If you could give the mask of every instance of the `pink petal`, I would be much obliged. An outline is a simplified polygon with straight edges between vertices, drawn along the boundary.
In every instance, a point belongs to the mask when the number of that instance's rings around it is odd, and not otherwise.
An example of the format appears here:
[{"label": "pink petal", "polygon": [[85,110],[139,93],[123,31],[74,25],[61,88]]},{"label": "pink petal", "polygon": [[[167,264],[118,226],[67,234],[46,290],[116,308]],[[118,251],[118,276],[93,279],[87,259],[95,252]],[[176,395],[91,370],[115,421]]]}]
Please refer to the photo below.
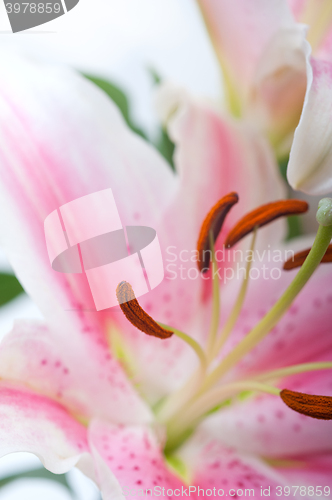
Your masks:
[{"label": "pink petal", "polygon": [[[2,212],[8,215],[1,218],[1,239],[16,272],[23,285],[47,318],[65,336],[81,336],[81,329],[89,329],[92,342],[103,340],[104,334],[99,327],[104,324],[105,315],[85,310],[94,309],[91,294],[84,274],[62,274],[52,270],[47,253],[44,232],[44,220],[51,213],[67,202],[107,188],[112,189],[123,225],[146,225],[158,229],[158,220],[172,197],[176,184],[174,177],[164,160],[140,138],[130,132],[116,107],[103,92],[71,70],[27,61],[11,54],[1,54],[3,68],[0,84],[1,175],[0,196]],[[97,221],[102,215],[96,203],[94,214]]]},{"label": "pink petal", "polygon": [[[326,498],[331,498],[332,484],[332,454],[328,452],[328,454],[294,457],[295,463],[298,462],[298,466],[278,468],[278,469],[287,479],[287,485],[295,485],[300,484],[310,486],[314,486],[314,490],[307,488],[307,492],[312,496],[313,490],[318,497],[320,490]],[[328,486],[330,489],[330,494],[328,494]],[[305,467],[302,466],[303,462],[305,463]],[[321,487],[316,489],[316,486]]]},{"label": "pink petal", "polygon": [[296,20],[300,21],[301,17],[302,14],[305,7],[308,2],[308,0],[288,0],[289,5]]},{"label": "pink petal", "polygon": [[241,100],[247,97],[259,62],[270,42],[279,30],[292,28],[294,24],[293,19],[286,1],[272,0],[268,2],[261,0],[256,0],[249,2],[245,0],[234,1],[230,0],[221,1],[217,0],[198,0],[218,57],[224,70],[226,82],[229,86],[233,95],[239,95]]},{"label": "pink petal", "polygon": [[133,495],[142,495],[142,490],[151,489],[153,494],[148,493],[149,498],[158,498],[156,486],[165,487],[165,496],[173,497],[173,494],[166,494],[166,490],[180,488],[183,484],[166,466],[161,447],[152,431],[145,427],[133,426],[116,426],[100,421],[94,421],[89,430],[89,441],[95,461],[96,473],[104,499],[109,500],[122,492],[129,498]]},{"label": "pink petal", "polygon": [[11,453],[21,451],[33,453],[39,457],[45,467],[54,473],[64,473],[77,464],[82,454],[88,451],[88,447],[86,439],[86,430],[81,424],[74,420],[64,407],[54,401],[43,396],[38,395],[27,389],[19,389],[12,385],[2,383],[0,387],[0,452],[1,456]]},{"label": "pink petal", "polygon": [[[210,435],[206,434],[203,430],[199,430],[189,442],[180,450],[179,455],[188,468],[191,479],[189,484],[196,485],[198,495],[198,487],[205,490],[212,490],[216,494],[211,496],[235,496],[236,499],[244,494],[244,490],[247,490],[246,496],[249,496],[249,490],[251,490],[250,496],[261,496],[261,489],[271,488],[271,498],[276,498],[275,494],[275,489],[276,485],[285,483],[281,474],[277,474],[272,468],[266,465],[258,458],[251,455],[239,453],[232,449],[224,445],[217,439]],[[202,496],[202,490],[199,495]]]},{"label": "pink petal", "polygon": [[116,422],[146,422],[152,419],[150,411],[125,379],[116,361],[105,351],[99,360],[92,357],[86,349],[83,341],[74,343],[72,337],[65,337],[60,343],[58,332],[49,329],[44,323],[29,320],[16,323],[12,332],[5,337],[0,346],[0,378],[9,380],[26,385],[64,405],[73,414],[88,420],[94,416],[108,418]]},{"label": "pink petal", "polygon": [[328,193],[332,190],[331,150],[330,146],[332,138],[332,101],[331,97],[332,83],[332,63],[318,60],[313,58],[309,61],[310,54],[308,54],[307,68],[308,82],[306,95],[302,115],[294,136],[294,140],[291,151],[287,174],[289,182],[294,189],[303,191],[310,194],[321,195]]},{"label": "pink petal", "polygon": [[[52,270],[47,253],[44,231],[44,219],[52,212],[71,200],[111,187],[123,225],[145,225],[160,230],[158,220],[172,197],[176,186],[174,175],[161,157],[141,139],[129,131],[115,106],[100,90],[71,70],[26,61],[13,55],[2,54],[3,69],[0,81],[1,136],[0,169],[0,200],[2,211],[7,216],[1,218],[1,238],[14,269],[26,290],[41,309],[60,343],[66,344],[70,353],[76,353],[76,366],[90,362],[96,373],[107,367],[101,376],[105,378],[104,384],[113,384],[114,390],[122,401],[136,400],[137,412],[127,412],[128,415],[147,415],[145,406],[138,400],[119,364],[109,360],[110,352],[105,333],[111,319],[116,321],[120,312],[113,308],[110,313],[96,313],[85,274],[62,274]],[[101,217],[96,203],[95,212],[96,220]]]}]

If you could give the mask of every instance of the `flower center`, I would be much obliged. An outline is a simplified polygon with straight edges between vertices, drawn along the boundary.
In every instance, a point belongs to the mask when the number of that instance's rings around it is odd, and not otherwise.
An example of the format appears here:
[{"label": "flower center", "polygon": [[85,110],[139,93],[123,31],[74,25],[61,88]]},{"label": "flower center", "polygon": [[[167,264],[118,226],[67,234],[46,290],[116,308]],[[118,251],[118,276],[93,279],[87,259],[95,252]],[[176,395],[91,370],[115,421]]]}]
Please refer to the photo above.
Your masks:
[{"label": "flower center", "polygon": [[[228,212],[238,200],[237,193],[231,193],[219,201],[211,210],[203,223],[198,240],[199,270],[204,274],[212,266],[212,280],[213,293],[211,326],[206,345],[202,346],[190,336],[172,327],[156,322],[139,305],[130,284],[122,282],[118,285],[117,295],[120,306],[127,319],[136,327],[147,334],[163,339],[176,335],[189,345],[199,357],[199,366],[182,388],[168,397],[156,410],[156,418],[166,426],[167,434],[166,452],[172,452],[183,442],[204,417],[212,411],[221,407],[231,398],[239,396],[245,392],[265,392],[280,397],[285,404],[296,412],[320,419],[332,419],[332,398],[327,396],[308,395],[273,386],[268,382],[298,373],[332,368],[332,362],[310,363],[295,365],[252,376],[250,380],[244,379],[229,383],[223,382],[224,376],[269,333],[289,308],[296,297],[308,281],[320,262],[330,262],[332,253],[330,243],[332,236],[332,200],[326,199],[321,202],[317,214],[319,228],[312,248],[296,255],[292,264],[285,262],[285,270],[301,266],[299,271],[285,292],[258,324],[225,356],[219,362],[217,359],[238,318],[246,295],[251,261],[247,264],[247,270],[238,296],[221,332],[219,334],[219,285],[214,246]],[[282,200],[259,207],[243,217],[230,232],[226,238],[225,247],[231,247],[252,231],[253,233],[251,249],[253,252],[257,229],[280,217],[302,213],[308,210],[307,202],[299,200]]]}]

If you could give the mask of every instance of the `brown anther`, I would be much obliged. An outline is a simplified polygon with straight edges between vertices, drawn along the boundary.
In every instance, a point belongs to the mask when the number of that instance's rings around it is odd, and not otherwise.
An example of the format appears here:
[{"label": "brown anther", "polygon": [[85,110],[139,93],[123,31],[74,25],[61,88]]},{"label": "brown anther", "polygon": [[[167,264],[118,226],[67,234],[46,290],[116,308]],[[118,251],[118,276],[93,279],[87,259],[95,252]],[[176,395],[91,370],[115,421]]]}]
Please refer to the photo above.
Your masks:
[{"label": "brown anther", "polygon": [[163,328],[148,315],[141,307],[135,297],[134,291],[129,283],[125,281],[121,281],[116,289],[116,293],[119,304],[122,311],[130,323],[143,332],[149,335],[162,339],[166,339],[172,336],[174,333]]},{"label": "brown anther", "polygon": [[[301,267],[306,259],[311,249],[312,248],[307,249],[297,253],[292,257],[285,262],[283,266],[284,271],[285,270],[291,270],[298,267]],[[321,263],[328,263],[332,262],[332,244],[330,244],[326,252],[321,261]]]},{"label": "brown anther", "polygon": [[310,395],[303,393],[292,391],[287,389],[281,390],[280,396],[283,401],[288,407],[297,412],[317,419],[332,420],[332,397],[326,396]]},{"label": "brown anther", "polygon": [[215,242],[222,228],[223,223],[231,207],[239,201],[238,193],[232,192],[219,200],[211,209],[207,215],[201,227],[197,245],[198,255],[198,265],[199,271],[204,273],[208,271],[211,256],[210,253],[210,232],[212,232],[214,242]]},{"label": "brown anther", "polygon": [[229,248],[233,246],[244,237],[248,234],[253,231],[255,227],[261,227],[273,221],[274,220],[283,216],[288,216],[305,213],[309,209],[307,202],[301,200],[292,199],[288,200],[282,200],[266,204],[261,206],[244,216],[235,226],[228,235],[225,242],[225,246]]}]

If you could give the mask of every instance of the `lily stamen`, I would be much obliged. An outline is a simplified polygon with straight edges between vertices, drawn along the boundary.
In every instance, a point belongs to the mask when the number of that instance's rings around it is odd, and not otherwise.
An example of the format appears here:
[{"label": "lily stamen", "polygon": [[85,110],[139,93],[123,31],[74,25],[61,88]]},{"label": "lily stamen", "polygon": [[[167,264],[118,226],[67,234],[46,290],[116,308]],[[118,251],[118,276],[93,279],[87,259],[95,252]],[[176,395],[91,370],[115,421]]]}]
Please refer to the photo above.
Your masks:
[{"label": "lily stamen", "polygon": [[197,245],[198,255],[198,260],[197,264],[200,272],[207,273],[211,259],[210,254],[211,249],[210,246],[210,231],[212,234],[214,243],[217,239],[225,219],[231,208],[239,201],[238,193],[232,192],[219,200],[210,210],[203,222],[200,232]]},{"label": "lily stamen", "polygon": [[256,226],[261,227],[281,217],[295,215],[305,213],[308,209],[308,205],[306,201],[292,199],[290,200],[282,200],[266,204],[259,207],[246,215],[241,219],[238,222],[228,235],[225,242],[226,247],[230,248],[243,238],[248,234],[253,231]]},{"label": "lily stamen", "polygon": [[209,235],[210,239],[210,247],[212,254],[212,278],[213,282],[212,285],[213,289],[212,298],[212,314],[210,330],[208,337],[207,350],[207,356],[209,360],[213,358],[213,354],[215,350],[215,344],[217,337],[220,315],[220,292],[219,290],[220,286],[219,279],[218,270],[215,253],[213,235],[211,230]]},{"label": "lily stamen", "polygon": [[310,395],[286,389],[281,391],[280,396],[281,398],[288,407],[297,412],[317,419],[332,420],[332,397],[326,396],[314,395]]},{"label": "lily stamen", "polygon": [[[308,255],[311,249],[312,248],[307,249],[297,253],[292,257],[285,262],[283,266],[284,271],[285,270],[291,270],[302,266]],[[332,261],[332,244],[330,244],[326,252],[321,261],[321,263],[331,263]]]},{"label": "lily stamen", "polygon": [[[216,355],[218,354],[224,345],[228,338],[236,323],[241,311],[246,295],[248,287],[249,281],[250,271],[252,263],[252,259],[249,259],[246,265],[246,269],[244,277],[242,283],[241,288],[235,303],[231,312],[221,333],[216,346]],[[257,226],[254,230],[253,236],[250,248],[251,255],[253,255],[256,240],[257,232]]]},{"label": "lily stamen", "polygon": [[116,289],[116,293],[119,304],[122,311],[130,323],[140,330],[148,335],[163,339],[170,338],[173,334],[173,332],[162,328],[158,323],[153,320],[153,318],[146,313],[139,304],[136,298],[133,290],[130,284],[125,281],[121,281]]},{"label": "lily stamen", "polygon": [[301,373],[309,372],[328,369],[332,369],[332,361],[324,361],[322,362],[310,363],[306,363],[294,365],[262,373],[254,377],[256,381],[257,380],[266,381],[278,379]]},{"label": "lily stamen", "polygon": [[160,339],[166,339],[174,335],[180,338],[188,344],[196,353],[204,370],[206,369],[207,361],[205,354],[202,348],[195,340],[186,334],[178,330],[157,322],[149,315],[145,311],[139,304],[136,298],[133,290],[130,284],[125,281],[121,281],[118,286],[116,292],[120,307],[122,311],[130,323],[140,330],[148,335],[156,337]]}]

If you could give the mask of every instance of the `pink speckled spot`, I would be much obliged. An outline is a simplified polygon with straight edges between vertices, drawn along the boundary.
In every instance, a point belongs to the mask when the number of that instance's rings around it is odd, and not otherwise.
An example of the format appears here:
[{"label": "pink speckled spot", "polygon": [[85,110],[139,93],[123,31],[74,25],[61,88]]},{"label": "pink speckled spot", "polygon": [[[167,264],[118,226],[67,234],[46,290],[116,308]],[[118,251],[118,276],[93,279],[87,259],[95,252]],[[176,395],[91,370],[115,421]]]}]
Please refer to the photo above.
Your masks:
[{"label": "pink speckled spot", "polygon": [[[101,422],[94,422],[89,433],[89,441],[97,450],[107,465],[114,474],[122,487],[138,489],[153,489],[155,485],[166,486],[171,489],[180,488],[183,483],[168,470],[164,461],[161,448],[151,430],[143,427],[132,427],[122,428]],[[108,437],[107,443],[109,448],[108,454],[104,449],[104,438],[106,432]],[[109,459],[109,451],[112,451],[112,460]],[[151,498],[158,498],[153,493]]]},{"label": "pink speckled spot", "polygon": [[[102,347],[100,353],[100,362],[96,362],[85,349],[85,345],[83,341],[73,346],[71,336],[59,343],[57,332],[49,329],[45,331],[45,325],[40,322],[23,321],[17,322],[14,329],[0,345],[0,378],[21,382],[22,380],[37,391],[56,399],[61,396],[61,400],[73,413],[91,418],[96,412],[101,415],[125,422],[132,419],[138,418],[142,409],[143,420],[150,418],[149,410],[145,407],[129,384],[117,361],[112,358],[108,346],[107,351]],[[127,405],[127,410],[123,411]]]},{"label": "pink speckled spot", "polygon": [[273,471],[258,461],[251,461],[249,457],[244,458],[232,451],[215,442],[213,446],[204,447],[198,452],[196,457],[191,459],[193,463],[191,467],[192,483],[200,487],[205,489],[212,485],[217,489],[224,489],[224,495],[229,496],[229,489],[235,489],[234,497],[241,497],[241,492],[236,493],[238,489],[253,489],[256,496],[260,495],[260,487],[266,488],[270,486],[272,488],[278,484],[273,477]]}]

